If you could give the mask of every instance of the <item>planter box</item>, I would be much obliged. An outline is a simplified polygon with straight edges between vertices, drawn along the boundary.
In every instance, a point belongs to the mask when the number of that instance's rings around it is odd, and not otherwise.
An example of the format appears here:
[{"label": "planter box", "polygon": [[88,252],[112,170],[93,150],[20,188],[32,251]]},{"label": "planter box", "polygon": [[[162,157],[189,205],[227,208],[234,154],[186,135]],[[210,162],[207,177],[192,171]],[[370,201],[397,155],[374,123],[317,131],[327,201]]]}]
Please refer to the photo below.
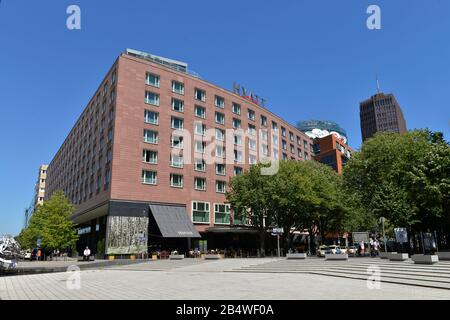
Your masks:
[{"label": "planter box", "polygon": [[414,261],[415,264],[434,264],[438,262],[439,262],[439,257],[436,255],[431,255],[415,254],[414,256],[413,254],[411,258],[413,262]]},{"label": "planter box", "polygon": [[158,260],[158,256],[156,255],[152,255],[152,260]]},{"label": "planter box", "polygon": [[286,256],[287,259],[306,259],[307,256],[306,253],[288,253]]},{"label": "planter box", "polygon": [[342,254],[325,254],[325,260],[348,260],[348,254],[344,253],[346,254],[340,253]]},{"label": "planter box", "polygon": [[389,256],[389,260],[392,261],[405,261],[409,259],[409,255],[406,253],[391,253]]},{"label": "planter box", "polygon": [[219,254],[205,254],[204,257],[205,260],[219,260],[221,258]]},{"label": "planter box", "polygon": [[380,252],[379,255],[380,258],[383,259],[389,259],[389,256],[392,254],[397,254],[397,252]]},{"label": "planter box", "polygon": [[171,254],[170,256],[169,254],[169,259],[172,260],[181,260],[185,258],[185,256],[180,254]]},{"label": "planter box", "polygon": [[439,260],[450,260],[450,252],[437,252],[437,257],[438,255]]}]

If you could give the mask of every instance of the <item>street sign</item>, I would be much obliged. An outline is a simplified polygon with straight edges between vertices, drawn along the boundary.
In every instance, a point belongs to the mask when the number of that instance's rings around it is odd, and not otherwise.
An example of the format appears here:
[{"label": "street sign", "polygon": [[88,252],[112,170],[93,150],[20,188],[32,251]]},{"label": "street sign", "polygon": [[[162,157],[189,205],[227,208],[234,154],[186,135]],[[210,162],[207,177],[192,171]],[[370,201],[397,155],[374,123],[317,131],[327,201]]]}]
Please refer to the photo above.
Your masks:
[{"label": "street sign", "polygon": [[401,243],[406,243],[408,242],[407,229],[405,228],[394,228],[395,238],[396,238],[396,242]]},{"label": "street sign", "polygon": [[37,239],[37,247],[40,247],[41,243],[41,239],[39,239],[41,238]]},{"label": "street sign", "polygon": [[276,235],[278,234],[282,234],[284,233],[284,229],[282,228],[273,228],[272,231],[272,233]]},{"label": "street sign", "polygon": [[369,233],[367,232],[354,232],[352,233],[353,243],[360,243],[362,240],[364,243],[368,243],[369,241]]}]

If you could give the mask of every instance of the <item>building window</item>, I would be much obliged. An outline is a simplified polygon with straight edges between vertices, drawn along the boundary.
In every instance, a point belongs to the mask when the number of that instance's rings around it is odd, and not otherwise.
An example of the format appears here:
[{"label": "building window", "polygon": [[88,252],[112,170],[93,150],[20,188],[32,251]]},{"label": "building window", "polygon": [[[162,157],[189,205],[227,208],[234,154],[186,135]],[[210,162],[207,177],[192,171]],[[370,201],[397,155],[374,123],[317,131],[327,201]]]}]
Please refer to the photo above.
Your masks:
[{"label": "building window", "polygon": [[263,156],[264,156],[268,157],[269,155],[269,149],[267,144],[262,144],[261,147]]},{"label": "building window", "polygon": [[142,173],[142,183],[147,184],[156,185],[157,181],[157,173],[154,171],[143,170]]},{"label": "building window", "polygon": [[273,157],[275,160],[279,159],[279,154],[278,149],[273,149]]},{"label": "building window", "polygon": [[222,176],[226,175],[226,165],[224,164],[217,163],[215,167],[216,167],[216,174],[218,175],[222,175]]},{"label": "building window", "polygon": [[184,110],[184,103],[183,101],[178,99],[172,98],[172,110],[179,112],[183,112]]},{"label": "building window", "polygon": [[297,149],[297,154],[299,158],[302,158],[302,150],[301,149]]},{"label": "building window", "polygon": [[255,118],[255,112],[253,110],[249,109],[248,110],[248,118],[249,120],[253,120],[254,122]]},{"label": "building window", "polygon": [[183,160],[183,156],[181,155],[171,155],[170,158],[170,165],[173,167],[179,168],[183,168],[184,163]]},{"label": "building window", "polygon": [[144,121],[147,123],[151,124],[158,125],[159,119],[159,114],[158,112],[154,112],[149,110],[145,110],[144,113]]},{"label": "building window", "polygon": [[160,79],[159,75],[154,74],[150,73],[147,73],[146,76],[146,83],[151,86],[158,87],[160,87]]},{"label": "building window", "polygon": [[203,136],[206,136],[206,125],[200,122],[195,122],[194,126],[195,126],[194,130],[195,134]]},{"label": "building window", "polygon": [[287,150],[287,144],[285,140],[282,140],[282,148],[283,150]]},{"label": "building window", "polygon": [[294,141],[294,134],[291,132],[289,132],[289,137],[290,141]]},{"label": "building window", "polygon": [[183,186],[183,175],[175,174],[170,174],[170,183],[171,187],[182,188]]},{"label": "building window", "polygon": [[153,150],[143,150],[143,162],[151,164],[157,164],[158,156],[158,152]]},{"label": "building window", "polygon": [[195,190],[205,191],[206,189],[206,178],[196,177],[194,177],[194,186]]},{"label": "building window", "polygon": [[222,97],[216,95],[215,98],[215,106],[220,108],[224,108],[225,106],[225,99]]},{"label": "building window", "polygon": [[242,173],[243,172],[243,168],[241,167],[236,167],[235,165],[234,170],[234,174],[235,176]]},{"label": "building window", "polygon": [[183,129],[184,122],[183,119],[175,117],[171,117],[171,125],[172,129]]},{"label": "building window", "polygon": [[253,136],[256,136],[256,126],[255,126],[251,124],[249,124],[248,127],[248,133]]},{"label": "building window", "polygon": [[223,113],[215,112],[215,119],[216,123],[224,125],[225,123],[225,115]]},{"label": "building window", "polygon": [[308,150],[308,142],[305,140],[303,140],[304,146],[304,150]]},{"label": "building window", "polygon": [[290,152],[293,154],[295,154],[295,150],[294,145],[290,144]]},{"label": "building window", "polygon": [[180,82],[176,81],[172,81],[172,91],[175,93],[179,94],[184,95],[184,84]]},{"label": "building window", "polygon": [[195,114],[196,117],[203,118],[203,119],[206,118],[206,108],[196,105],[194,110]]},{"label": "building window", "polygon": [[210,204],[207,202],[193,201],[192,204],[192,220],[193,222],[204,223],[209,223],[210,217]]},{"label": "building window", "polygon": [[249,164],[251,165],[255,165],[257,163],[257,159],[256,155],[249,155]]},{"label": "building window", "polygon": [[225,139],[225,131],[221,129],[216,128],[215,131],[215,139],[220,141],[224,141]]},{"label": "building window", "polygon": [[116,71],[113,71],[111,78],[111,83],[114,84],[115,84],[117,75]]},{"label": "building window", "polygon": [[257,149],[257,144],[256,140],[249,139],[249,150],[251,150],[256,151]]},{"label": "building window", "polygon": [[286,137],[286,129],[283,127],[281,127],[281,135],[284,137]]},{"label": "building window", "polygon": [[106,157],[106,163],[109,163],[112,159],[112,151],[110,148],[107,150]]},{"label": "building window", "polygon": [[104,184],[106,185],[110,183],[111,177],[111,170],[109,169],[107,169],[105,173],[105,179]]},{"label": "building window", "polygon": [[242,145],[242,136],[235,134],[234,135],[234,144],[240,146]]},{"label": "building window", "polygon": [[234,129],[238,129],[241,128],[241,120],[234,118],[233,117],[232,124],[232,125]]},{"label": "building window", "polygon": [[149,91],[146,91],[145,96],[145,103],[157,106],[159,106],[160,100],[159,94],[154,93]]},{"label": "building window", "polygon": [[278,132],[278,127],[276,122],[272,121],[272,129],[274,132]]},{"label": "building window", "polygon": [[272,142],[273,146],[274,146],[278,147],[279,143],[278,142],[278,136],[276,135],[272,135]]},{"label": "building window", "polygon": [[268,132],[266,130],[262,130],[261,133],[261,137],[262,141],[266,141],[267,143],[268,139]]},{"label": "building window", "polygon": [[195,152],[200,153],[205,153],[206,146],[206,142],[202,141],[195,140],[197,141],[194,142],[195,148]]},{"label": "building window", "polygon": [[184,144],[184,140],[183,136],[173,135],[172,134],[171,141],[171,146],[172,148],[183,149]]},{"label": "building window", "polygon": [[219,193],[225,193],[226,191],[226,183],[227,182],[218,180],[217,182],[216,180],[216,192]]},{"label": "building window", "polygon": [[196,88],[195,91],[195,99],[198,100],[202,101],[206,101],[206,92],[203,90]]},{"label": "building window", "polygon": [[261,125],[263,126],[267,126],[267,117],[266,117],[262,115],[261,116]]},{"label": "building window", "polygon": [[155,131],[144,129],[144,142],[148,143],[157,144],[158,142],[158,133],[159,132]]},{"label": "building window", "polygon": [[205,160],[201,159],[195,159],[194,162],[194,170],[196,171],[205,172],[206,170],[206,164]]},{"label": "building window", "polygon": [[309,156],[307,152],[304,152],[304,156],[305,160],[309,160]]},{"label": "building window", "polygon": [[230,224],[230,205],[228,204],[214,204],[214,216],[215,224]]},{"label": "building window", "polygon": [[225,158],[225,147],[221,146],[216,146],[215,149],[215,156],[221,158]]},{"label": "building window", "polygon": [[242,114],[241,113],[241,106],[238,104],[233,102],[232,105],[232,112],[238,115]]},{"label": "building window", "polygon": [[241,163],[242,161],[242,151],[236,150],[234,150],[234,160],[237,162]]}]

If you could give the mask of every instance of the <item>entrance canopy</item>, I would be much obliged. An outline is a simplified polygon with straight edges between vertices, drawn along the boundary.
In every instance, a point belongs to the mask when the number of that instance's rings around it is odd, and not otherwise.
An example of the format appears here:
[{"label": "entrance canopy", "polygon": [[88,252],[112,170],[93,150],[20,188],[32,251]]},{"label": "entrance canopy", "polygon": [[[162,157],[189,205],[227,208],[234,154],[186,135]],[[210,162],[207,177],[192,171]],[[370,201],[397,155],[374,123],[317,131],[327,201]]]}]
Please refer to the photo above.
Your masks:
[{"label": "entrance canopy", "polygon": [[[156,226],[160,234],[156,235],[165,238],[202,238],[195,228],[195,227],[188,217],[185,207],[181,206],[165,205],[156,205],[153,204],[149,205],[150,211],[150,227],[155,227]],[[149,231],[153,234],[152,230]]]}]

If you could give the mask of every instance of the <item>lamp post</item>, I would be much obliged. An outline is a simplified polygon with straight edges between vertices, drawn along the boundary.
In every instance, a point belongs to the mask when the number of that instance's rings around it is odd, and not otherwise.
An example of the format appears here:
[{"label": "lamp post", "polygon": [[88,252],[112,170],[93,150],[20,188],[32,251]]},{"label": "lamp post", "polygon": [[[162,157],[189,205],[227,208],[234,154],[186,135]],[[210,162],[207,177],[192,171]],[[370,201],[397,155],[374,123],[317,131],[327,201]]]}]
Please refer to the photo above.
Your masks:
[{"label": "lamp post", "polygon": [[386,218],[382,217],[381,216],[380,221],[382,225],[382,229],[384,244],[385,252],[387,252],[387,248],[386,239],[384,225],[385,219]]}]

